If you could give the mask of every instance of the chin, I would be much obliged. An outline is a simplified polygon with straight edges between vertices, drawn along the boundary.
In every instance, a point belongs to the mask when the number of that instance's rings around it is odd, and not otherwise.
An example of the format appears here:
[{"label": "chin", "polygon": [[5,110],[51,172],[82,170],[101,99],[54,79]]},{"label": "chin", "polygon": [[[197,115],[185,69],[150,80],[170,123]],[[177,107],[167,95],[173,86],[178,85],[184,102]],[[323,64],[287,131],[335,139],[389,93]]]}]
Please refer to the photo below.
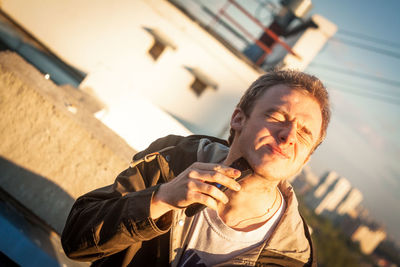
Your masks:
[{"label": "chin", "polygon": [[255,166],[254,168],[254,172],[258,175],[268,180],[273,181],[278,181],[284,179],[286,179],[281,171],[274,169],[276,168],[261,167]]},{"label": "chin", "polygon": [[268,180],[277,180],[275,181],[283,180],[289,178],[298,173],[299,168],[293,168],[295,163],[289,160],[276,157],[266,154],[261,156],[257,155],[246,157],[250,165],[253,169],[255,173],[262,177],[268,178]]},{"label": "chin", "polygon": [[269,180],[279,181],[287,179],[299,173],[299,170],[295,171],[296,170],[288,171],[288,167],[284,164],[262,164],[257,166],[257,165],[253,167],[255,172],[256,173],[262,177],[263,177]]}]

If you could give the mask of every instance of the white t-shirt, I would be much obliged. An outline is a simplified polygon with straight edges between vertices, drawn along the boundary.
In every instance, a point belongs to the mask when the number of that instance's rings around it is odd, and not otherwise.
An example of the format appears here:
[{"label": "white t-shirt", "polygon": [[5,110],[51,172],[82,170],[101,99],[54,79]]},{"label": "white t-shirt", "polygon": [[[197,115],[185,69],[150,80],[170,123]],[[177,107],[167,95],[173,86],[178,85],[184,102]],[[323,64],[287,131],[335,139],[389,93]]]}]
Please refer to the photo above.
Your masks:
[{"label": "white t-shirt", "polygon": [[255,247],[264,241],[269,238],[284,212],[286,204],[280,191],[282,202],[276,214],[262,226],[252,231],[248,232],[238,231],[231,228],[225,224],[214,210],[208,208],[197,214],[193,226],[187,247],[180,262],[180,267],[199,266],[211,266],[231,259]]}]

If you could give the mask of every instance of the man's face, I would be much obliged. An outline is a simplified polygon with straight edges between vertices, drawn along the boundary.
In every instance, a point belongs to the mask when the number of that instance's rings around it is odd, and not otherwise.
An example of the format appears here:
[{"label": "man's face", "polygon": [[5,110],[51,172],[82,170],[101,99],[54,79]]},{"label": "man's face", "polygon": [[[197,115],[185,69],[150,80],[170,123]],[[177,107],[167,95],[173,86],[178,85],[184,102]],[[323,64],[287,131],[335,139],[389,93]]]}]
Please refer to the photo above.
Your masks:
[{"label": "man's face", "polygon": [[269,180],[274,181],[285,179],[297,174],[308,160],[311,150],[319,139],[322,121],[321,111],[318,103],[304,90],[294,90],[285,85],[275,85],[268,89],[255,103],[252,111],[247,118],[241,109],[236,109],[232,117],[231,126],[236,132],[235,139],[231,148],[233,153],[245,157],[253,168],[256,173]]}]

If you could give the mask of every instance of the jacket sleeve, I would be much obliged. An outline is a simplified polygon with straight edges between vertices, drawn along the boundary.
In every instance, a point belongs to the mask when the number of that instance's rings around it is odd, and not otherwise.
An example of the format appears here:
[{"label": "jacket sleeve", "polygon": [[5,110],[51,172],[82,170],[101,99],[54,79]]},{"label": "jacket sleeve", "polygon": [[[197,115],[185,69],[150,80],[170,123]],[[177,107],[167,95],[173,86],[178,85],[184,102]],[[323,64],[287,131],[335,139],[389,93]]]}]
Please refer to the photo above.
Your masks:
[{"label": "jacket sleeve", "polygon": [[150,218],[150,204],[153,195],[157,190],[164,178],[159,164],[163,165],[162,158],[158,155],[156,159],[149,162],[143,162],[122,172],[116,179],[113,185],[107,186],[88,193],[78,198],[72,208],[63,231],[61,239],[64,250],[68,257],[76,260],[93,261],[121,251],[133,245],[140,247],[142,241],[150,240],[169,231],[172,223],[172,211],[155,220]]}]

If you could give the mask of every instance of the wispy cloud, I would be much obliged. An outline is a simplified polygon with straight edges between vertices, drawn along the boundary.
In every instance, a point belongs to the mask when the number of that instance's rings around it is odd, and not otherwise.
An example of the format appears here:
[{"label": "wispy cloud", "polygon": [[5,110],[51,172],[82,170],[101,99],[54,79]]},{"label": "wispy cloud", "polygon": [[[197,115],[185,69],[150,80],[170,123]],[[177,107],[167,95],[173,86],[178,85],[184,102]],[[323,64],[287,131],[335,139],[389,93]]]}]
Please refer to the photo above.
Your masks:
[{"label": "wispy cloud", "polygon": [[385,138],[382,136],[369,125],[368,125],[364,123],[359,123],[356,127],[357,130],[362,137],[367,141],[369,145],[373,146],[373,148],[378,150],[381,151],[387,146]]},{"label": "wispy cloud", "polygon": [[339,120],[360,137],[364,139],[370,147],[371,145],[374,150],[382,151],[387,145],[387,141],[378,130],[374,128],[374,126],[365,119],[369,116],[362,110],[364,109],[358,108],[357,104],[353,103],[346,95],[339,92],[334,92],[332,95],[334,105],[333,110],[333,116]]}]

